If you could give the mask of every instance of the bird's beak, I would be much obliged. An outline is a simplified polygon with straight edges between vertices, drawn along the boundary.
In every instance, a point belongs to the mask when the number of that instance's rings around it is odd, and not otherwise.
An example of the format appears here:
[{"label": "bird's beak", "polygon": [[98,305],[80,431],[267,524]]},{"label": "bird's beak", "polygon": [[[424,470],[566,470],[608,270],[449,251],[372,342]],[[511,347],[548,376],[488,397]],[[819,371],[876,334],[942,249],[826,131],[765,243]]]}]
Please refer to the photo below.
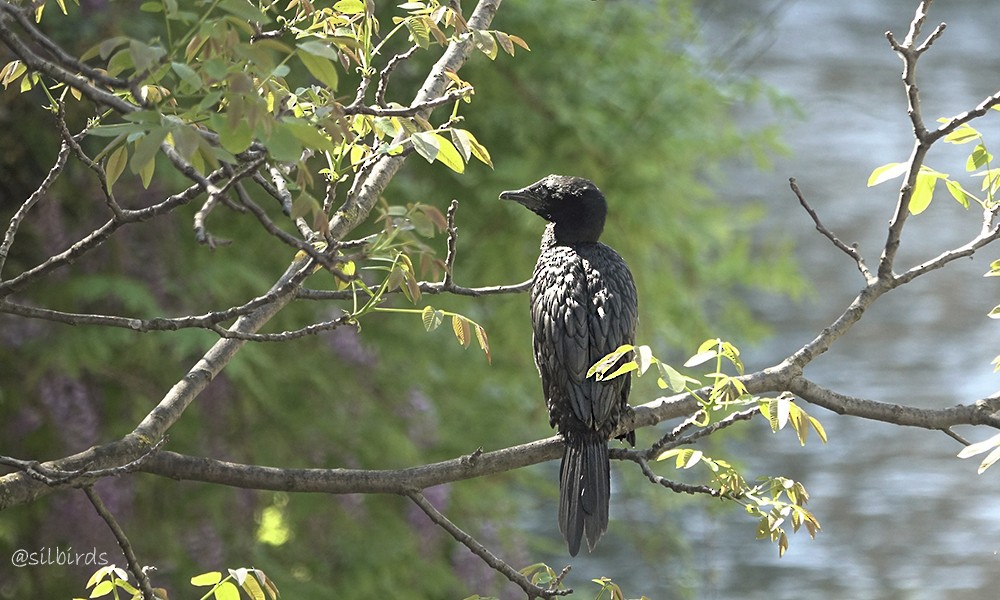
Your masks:
[{"label": "bird's beak", "polygon": [[532,210],[540,207],[541,203],[531,186],[520,189],[505,191],[498,196],[502,200],[513,200]]}]

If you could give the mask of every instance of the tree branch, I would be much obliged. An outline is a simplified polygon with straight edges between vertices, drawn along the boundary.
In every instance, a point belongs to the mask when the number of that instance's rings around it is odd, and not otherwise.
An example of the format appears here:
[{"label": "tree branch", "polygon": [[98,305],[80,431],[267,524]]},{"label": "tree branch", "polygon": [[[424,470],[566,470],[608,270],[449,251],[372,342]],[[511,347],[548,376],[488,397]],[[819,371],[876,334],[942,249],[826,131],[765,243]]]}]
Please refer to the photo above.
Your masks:
[{"label": "tree branch", "polygon": [[124,531],[118,523],[114,516],[107,508],[103,501],[90,484],[82,488],[87,497],[98,513],[108,526],[118,543],[126,559],[129,570],[134,575],[145,598],[153,599],[157,597],[153,592],[148,576],[140,564]]},{"label": "tree branch", "polygon": [[509,580],[517,585],[531,598],[554,598],[572,593],[572,589],[564,589],[560,590],[553,587],[543,588],[534,584],[524,575],[493,554],[473,537],[458,527],[439,511],[418,491],[410,491],[405,494],[436,524],[445,530],[457,541],[465,546],[489,566],[503,575]]},{"label": "tree branch", "polygon": [[838,238],[827,228],[823,225],[814,209],[808,204],[794,178],[789,178],[790,187],[802,206],[813,220],[817,230],[830,240],[835,246],[844,252],[856,262],[858,268],[867,281],[871,281],[873,278],[856,246],[848,246]]}]

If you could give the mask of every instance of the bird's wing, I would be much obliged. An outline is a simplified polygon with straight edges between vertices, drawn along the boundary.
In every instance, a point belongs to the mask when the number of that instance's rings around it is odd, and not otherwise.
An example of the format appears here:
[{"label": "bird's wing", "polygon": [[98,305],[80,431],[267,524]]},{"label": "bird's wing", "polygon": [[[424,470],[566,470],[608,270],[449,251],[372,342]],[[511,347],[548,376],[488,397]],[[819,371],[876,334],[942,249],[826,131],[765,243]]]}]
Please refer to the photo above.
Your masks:
[{"label": "bird's wing", "polygon": [[590,398],[590,383],[585,376],[590,363],[589,301],[584,260],[571,248],[566,246],[553,246],[543,251],[536,266],[531,294],[532,318],[535,360],[542,379],[543,390],[548,401],[551,423],[564,429],[564,419],[573,416],[587,428],[593,428],[594,421]]},{"label": "bird's wing", "polygon": [[[602,244],[598,244],[583,254],[585,260],[590,303],[588,327],[589,331],[590,349],[589,364],[595,363],[624,344],[634,344],[637,319],[637,294],[633,278],[624,260],[611,248]],[[631,382],[631,374],[625,374],[614,379],[593,384],[592,409],[595,421],[603,429],[616,427],[621,408],[626,404]],[[632,359],[632,353],[622,356],[621,363]]]},{"label": "bird's wing", "polygon": [[562,420],[569,416],[567,409],[585,428],[608,434],[616,426],[620,409],[626,402],[631,376],[626,375],[607,382],[600,382],[586,376],[589,367],[624,343],[633,343],[637,316],[635,284],[622,258],[607,246],[599,244],[580,247],[554,246],[543,252],[536,267],[532,296],[532,318],[535,356],[549,407],[552,424],[564,429]]}]

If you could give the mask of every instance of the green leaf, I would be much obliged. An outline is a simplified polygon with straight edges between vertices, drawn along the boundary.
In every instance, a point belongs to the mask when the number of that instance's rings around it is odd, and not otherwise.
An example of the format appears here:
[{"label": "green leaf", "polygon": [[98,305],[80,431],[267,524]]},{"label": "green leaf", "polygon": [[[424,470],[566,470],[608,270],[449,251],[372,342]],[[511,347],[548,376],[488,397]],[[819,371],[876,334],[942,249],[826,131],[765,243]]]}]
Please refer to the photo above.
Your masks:
[{"label": "green leaf", "polygon": [[612,373],[605,375],[598,375],[597,380],[601,381],[613,379],[617,377],[636,370],[640,367],[634,360],[626,362],[621,365]]},{"label": "green leaf", "polygon": [[202,80],[195,70],[185,63],[175,62],[171,62],[171,68],[178,76],[184,84],[191,88],[192,91],[200,89],[202,85]]},{"label": "green leaf", "polygon": [[886,181],[903,175],[909,167],[908,163],[889,163],[873,170],[867,182],[867,187],[872,187]]},{"label": "green leaf", "polygon": [[440,150],[440,146],[438,140],[442,138],[433,132],[418,132],[411,135],[411,141],[417,153],[431,163],[436,159]]},{"label": "green leaf", "polygon": [[945,180],[947,189],[954,199],[958,202],[965,208],[969,208],[969,200],[971,199],[975,200],[975,196],[969,193],[963,188],[959,182],[949,179]]},{"label": "green leaf", "polygon": [[928,207],[932,200],[935,187],[939,177],[925,173],[922,169],[918,174],[911,195],[909,202],[909,212],[913,215],[917,215],[921,213]]},{"label": "green leaf", "polygon": [[334,4],[333,8],[334,10],[344,14],[360,14],[365,12],[365,4],[360,0],[340,0]]},{"label": "green leaf", "polygon": [[149,163],[153,161],[162,143],[165,139],[168,132],[165,128],[157,127],[147,132],[137,143],[130,164],[131,169],[133,173],[140,173]]},{"label": "green leaf", "polygon": [[330,138],[329,138],[312,125],[304,121],[292,120],[286,120],[282,123],[294,136],[306,146],[313,149],[328,152],[336,152],[336,147]]},{"label": "green leaf", "polygon": [[104,596],[112,592],[115,586],[112,579],[106,579],[97,584],[90,593],[89,598],[95,598]]},{"label": "green leaf", "polygon": [[1000,305],[999,305],[995,307],[988,313],[987,317],[994,319],[1000,319]]},{"label": "green leaf", "polygon": [[190,581],[190,584],[197,587],[214,586],[222,580],[222,576],[221,572],[208,572],[192,577]]},{"label": "green leaf", "polygon": [[109,188],[114,185],[124,170],[127,164],[128,154],[126,146],[122,143],[108,158],[105,166],[105,170],[107,181]]},{"label": "green leaf", "polygon": [[974,149],[967,159],[966,168],[966,172],[972,172],[989,164],[993,160],[993,156],[986,149],[984,144],[980,143]]},{"label": "green leaf", "polygon": [[1000,276],[1000,259],[996,259],[990,263],[990,271],[984,274],[984,277]]},{"label": "green leaf", "polygon": [[490,34],[490,32],[481,30],[472,30],[471,32],[475,46],[488,57],[493,61],[497,57],[498,51],[498,47],[496,41]]},{"label": "green leaf", "polygon": [[435,309],[429,305],[422,310],[421,315],[422,321],[426,331],[430,332],[440,326],[443,321],[443,312]]},{"label": "green leaf", "polygon": [[438,134],[435,134],[439,147],[439,151],[436,158],[440,162],[457,173],[463,173],[465,168],[465,163],[456,147],[446,138]]},{"label": "green leaf", "polygon": [[318,40],[310,40],[297,45],[298,48],[308,53],[316,56],[333,60],[338,60],[339,56],[336,50],[328,43]]},{"label": "green leaf", "polygon": [[338,85],[339,75],[337,69],[331,60],[314,54],[301,48],[296,51],[297,56],[310,73],[314,77],[322,83],[331,91],[335,91]]},{"label": "green leaf", "polygon": [[244,20],[259,23],[270,22],[270,18],[266,15],[260,12],[255,3],[250,2],[247,0],[220,0],[218,4],[219,8]]},{"label": "green leaf", "polygon": [[684,375],[669,365],[662,363],[658,363],[664,384],[660,386],[664,389],[671,389],[678,392],[684,391],[688,382],[698,386],[700,382]]},{"label": "green leaf", "polygon": [[247,577],[241,584],[241,586],[246,593],[254,600],[265,600],[265,594],[255,577]]},{"label": "green leaf", "polygon": [[217,600],[239,600],[240,597],[239,590],[232,582],[226,581],[218,586],[214,591],[214,595]]},{"label": "green leaf", "polygon": [[493,168],[491,157],[488,151],[475,137],[471,132],[463,129],[452,129],[451,134],[456,146],[462,154],[464,159],[468,162],[470,154],[485,164]]},{"label": "green leaf", "polygon": [[967,124],[963,123],[944,137],[944,142],[955,144],[964,144],[981,138],[981,134],[975,129]]},{"label": "green leaf", "polygon": [[[217,128],[220,138],[220,143],[225,150],[233,154],[237,154],[247,149],[253,141],[254,133],[249,122],[245,119],[241,119],[236,122],[235,126],[231,126],[225,118],[213,118],[213,123],[222,122]],[[221,117],[221,115],[213,115],[213,117]]]}]

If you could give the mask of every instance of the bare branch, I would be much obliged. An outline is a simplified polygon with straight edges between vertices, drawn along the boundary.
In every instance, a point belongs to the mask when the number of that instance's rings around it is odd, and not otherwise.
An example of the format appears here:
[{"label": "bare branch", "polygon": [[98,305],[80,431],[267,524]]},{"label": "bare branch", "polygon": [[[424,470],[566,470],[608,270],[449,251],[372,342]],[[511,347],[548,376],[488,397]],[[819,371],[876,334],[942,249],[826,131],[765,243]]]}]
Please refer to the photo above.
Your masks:
[{"label": "bare branch", "polygon": [[802,206],[813,220],[817,230],[830,240],[835,246],[844,252],[855,261],[860,271],[867,281],[871,280],[872,276],[856,246],[848,246],[838,238],[827,228],[823,225],[814,209],[808,204],[794,178],[789,178],[790,187]]},{"label": "bare branch", "polygon": [[442,282],[442,288],[449,291],[454,285],[454,280],[453,276],[457,245],[457,227],[455,223],[455,215],[458,205],[458,201],[453,199],[449,206],[447,213],[447,249],[446,254],[444,278]]},{"label": "bare branch", "polygon": [[799,375],[791,379],[787,386],[788,390],[808,402],[827,409],[842,415],[848,415],[905,426],[944,431],[955,425],[985,425],[1000,429],[1000,397],[995,395],[969,405],[959,405],[941,409],[925,409],[852,397],[823,387]]},{"label": "bare branch", "polygon": [[376,105],[381,108],[387,108],[385,97],[386,95],[389,77],[398,65],[398,64],[412,56],[420,48],[415,43],[410,49],[402,53],[397,54],[390,59],[380,73],[379,78],[379,83],[376,90]]},{"label": "bare branch", "polygon": [[472,536],[458,527],[439,511],[418,491],[410,491],[405,494],[436,524],[445,530],[457,541],[465,546],[488,565],[525,591],[529,598],[552,598],[566,595],[573,593],[571,589],[558,590],[553,587],[543,588],[534,584],[525,576],[492,553]]},{"label": "bare branch", "polygon": [[[1,274],[11,247],[22,222],[32,208],[48,191],[51,186],[62,172],[65,167],[70,151],[70,144],[64,140],[57,155],[55,163],[39,186],[25,201],[14,214],[6,231],[3,241],[0,245],[0,274]],[[0,297],[4,296],[0,291]]]},{"label": "bare branch", "polygon": [[87,497],[97,512],[109,527],[124,555],[129,569],[135,577],[145,598],[153,599],[157,597],[153,592],[150,582],[144,570],[140,564],[124,531],[118,523],[114,516],[108,509],[92,486],[88,485],[82,488]]}]

